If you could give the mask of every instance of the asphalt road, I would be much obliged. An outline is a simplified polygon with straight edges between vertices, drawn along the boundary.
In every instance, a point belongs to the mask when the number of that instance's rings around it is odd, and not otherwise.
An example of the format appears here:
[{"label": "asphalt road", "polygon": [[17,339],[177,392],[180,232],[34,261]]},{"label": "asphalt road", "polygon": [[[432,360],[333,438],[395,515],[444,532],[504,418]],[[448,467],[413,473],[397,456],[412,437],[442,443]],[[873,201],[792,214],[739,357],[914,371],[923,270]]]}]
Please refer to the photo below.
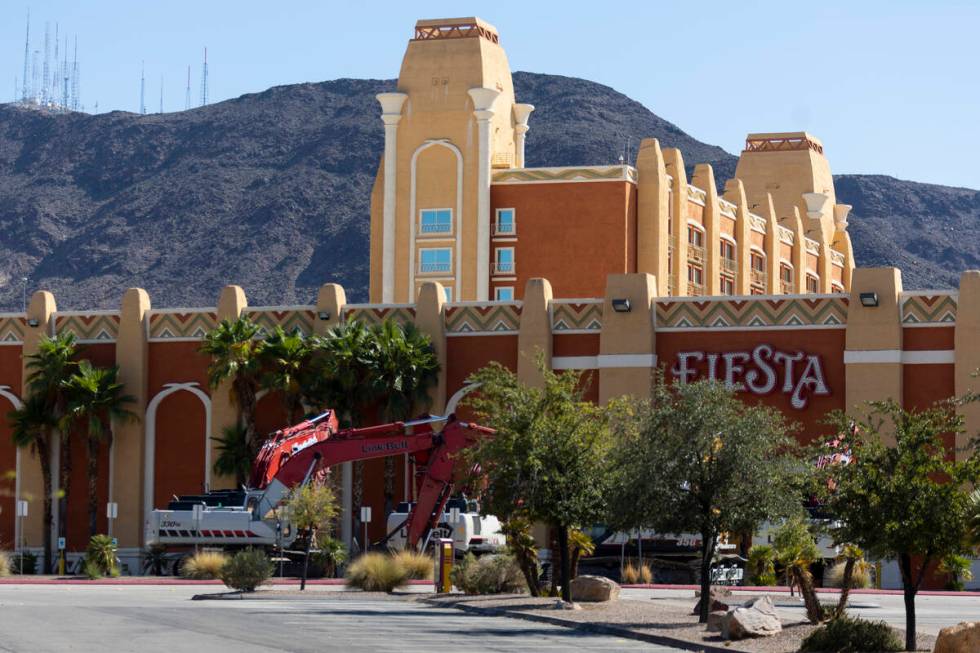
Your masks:
[{"label": "asphalt road", "polygon": [[355,653],[379,651],[499,652],[538,651],[638,651],[669,653],[672,649],[614,637],[587,634],[569,629],[500,617],[477,616],[407,601],[363,600],[357,597],[296,600],[189,601],[192,594],[221,590],[215,588],[168,586],[28,586],[0,585],[0,651],[22,653],[78,651],[132,651],[140,653],[172,653],[184,651],[232,651],[239,653],[286,651],[340,651]]}]

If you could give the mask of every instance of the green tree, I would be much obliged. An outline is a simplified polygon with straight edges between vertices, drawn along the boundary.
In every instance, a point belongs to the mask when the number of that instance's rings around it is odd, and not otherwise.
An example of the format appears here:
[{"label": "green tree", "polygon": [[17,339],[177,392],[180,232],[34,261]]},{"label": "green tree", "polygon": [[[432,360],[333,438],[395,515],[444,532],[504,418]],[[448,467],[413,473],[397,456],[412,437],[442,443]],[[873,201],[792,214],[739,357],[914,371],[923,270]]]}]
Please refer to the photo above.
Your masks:
[{"label": "green tree", "polygon": [[[403,326],[392,320],[386,320],[370,328],[370,352],[369,363],[372,388],[371,395],[380,398],[382,422],[408,420],[430,405],[429,389],[438,382],[439,365],[429,337],[410,323]],[[395,485],[395,456],[384,458],[384,481],[385,515],[390,514],[394,507]]]},{"label": "green tree", "polygon": [[256,452],[260,444],[256,435],[255,416],[258,392],[263,370],[263,355],[264,341],[256,338],[260,328],[245,315],[235,320],[223,320],[207,334],[200,350],[211,358],[208,368],[208,378],[211,389],[218,389],[225,381],[230,382],[230,391],[239,411],[239,423],[243,426],[251,452]]},{"label": "green tree", "polygon": [[44,573],[50,573],[52,567],[53,477],[50,457],[58,422],[54,415],[50,410],[46,398],[40,394],[31,394],[26,399],[23,406],[10,412],[9,417],[11,423],[13,444],[20,448],[27,448],[39,461],[42,474],[43,490],[42,502],[43,512]]},{"label": "green tree", "polygon": [[[733,390],[713,381],[666,385],[660,374],[654,381],[651,401],[634,403],[629,418],[617,420],[615,430],[618,437],[609,523],[622,529],[651,528],[661,532],[693,532],[701,535],[700,583],[702,597],[710,593],[710,568],[719,535],[726,533],[753,532],[761,522],[800,510],[800,493],[796,485],[800,468],[795,455],[795,442],[787,436],[788,427],[778,411],[758,405],[747,405],[736,398]],[[709,601],[700,602],[700,622],[707,621]]]},{"label": "green tree", "polygon": [[228,426],[224,428],[221,436],[210,438],[216,442],[217,455],[213,464],[212,468],[215,473],[225,476],[233,476],[238,487],[244,486],[249,478],[254,460],[253,452],[248,442],[245,429],[240,424]]},{"label": "green tree", "polygon": [[[870,557],[897,560],[902,579],[906,619],[906,650],[916,650],[915,598],[930,565],[951,554],[968,553],[970,529],[970,488],[980,480],[980,460],[972,447],[965,460],[953,461],[951,452],[944,446],[943,435],[962,432],[964,419],[955,412],[958,401],[949,400],[922,411],[906,410],[893,401],[870,402],[865,419],[858,420],[852,448],[853,458],[849,464],[829,466],[821,471],[825,477],[821,487],[835,487],[825,495],[826,509],[840,520],[834,534],[837,541],[852,543],[862,548]],[[853,421],[839,414],[837,419],[842,428]]]},{"label": "green tree", "polygon": [[[27,385],[29,396],[37,395],[43,398],[46,413],[56,421],[59,441],[59,490],[58,494],[59,536],[65,537],[67,533],[68,501],[70,497],[72,464],[71,431],[64,423],[68,402],[67,382],[77,367],[76,357],[78,349],[74,333],[68,332],[52,337],[41,337],[36,353],[29,356],[26,363],[27,374]],[[53,560],[46,556],[45,566],[49,572]]]},{"label": "green tree", "polygon": [[305,541],[305,549],[304,564],[300,589],[305,590],[308,571],[311,545],[316,541],[318,532],[322,529],[328,528],[337,511],[335,497],[330,487],[325,484],[311,482],[297,488],[292,492],[287,500],[286,505],[290,520],[293,526],[303,533]]},{"label": "green tree", "polygon": [[81,360],[67,383],[69,401],[66,421],[83,425],[87,448],[88,504],[90,537],[97,535],[98,497],[98,457],[103,443],[111,446],[112,431],[111,424],[122,420],[136,419],[136,415],[126,407],[135,402],[135,397],[125,394],[125,386],[118,379],[119,366],[97,367],[87,360]]},{"label": "green tree", "polygon": [[311,354],[310,340],[300,333],[287,334],[280,326],[276,326],[272,333],[268,334],[264,342],[262,353],[265,363],[265,370],[261,380],[262,386],[280,395],[287,420],[291,425],[299,422],[303,414],[303,392],[304,372],[309,362]]},{"label": "green tree", "polygon": [[557,537],[563,600],[570,601],[571,560],[569,541],[570,529],[594,524],[605,513],[609,450],[611,441],[608,409],[583,400],[583,390],[578,375],[548,371],[540,358],[538,363],[543,382],[540,387],[531,387],[520,382],[514,373],[494,362],[470,377],[469,382],[481,383],[480,391],[467,400],[480,421],[496,430],[494,437],[481,440],[465,453],[466,463],[478,465],[487,487],[482,510],[508,520],[518,517],[543,522],[553,529]]}]

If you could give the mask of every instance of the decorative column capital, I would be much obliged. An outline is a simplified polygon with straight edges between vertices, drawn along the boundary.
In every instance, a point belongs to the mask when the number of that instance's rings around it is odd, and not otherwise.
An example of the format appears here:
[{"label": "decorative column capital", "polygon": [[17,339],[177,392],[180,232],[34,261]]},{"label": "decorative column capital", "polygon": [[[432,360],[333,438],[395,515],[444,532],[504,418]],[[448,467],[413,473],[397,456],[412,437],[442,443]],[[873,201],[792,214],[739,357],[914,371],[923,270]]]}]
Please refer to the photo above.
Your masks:
[{"label": "decorative column capital", "polygon": [[407,94],[398,92],[379,93],[375,96],[382,108],[382,120],[387,125],[392,124],[396,124],[400,121],[402,108],[408,97]]},{"label": "decorative column capital", "polygon": [[528,130],[528,122],[530,114],[534,111],[535,107],[530,104],[522,103],[522,104],[513,104],[513,112],[515,123],[515,129],[520,133],[526,133]]},{"label": "decorative column capital", "polygon": [[813,192],[815,193],[803,193],[803,198],[807,208],[807,216],[812,219],[820,219],[826,210],[826,206],[830,199],[827,194]]},{"label": "decorative column capital", "polygon": [[848,224],[848,216],[852,208],[852,205],[844,204],[837,204],[833,207],[835,227],[839,231],[846,231]]},{"label": "decorative column capital", "polygon": [[[468,92],[474,104],[474,111],[478,119],[489,119],[493,114],[493,107],[495,100],[499,97],[500,92],[494,89],[479,87],[469,89]],[[480,117],[482,112],[486,112],[489,114],[484,118]]]}]

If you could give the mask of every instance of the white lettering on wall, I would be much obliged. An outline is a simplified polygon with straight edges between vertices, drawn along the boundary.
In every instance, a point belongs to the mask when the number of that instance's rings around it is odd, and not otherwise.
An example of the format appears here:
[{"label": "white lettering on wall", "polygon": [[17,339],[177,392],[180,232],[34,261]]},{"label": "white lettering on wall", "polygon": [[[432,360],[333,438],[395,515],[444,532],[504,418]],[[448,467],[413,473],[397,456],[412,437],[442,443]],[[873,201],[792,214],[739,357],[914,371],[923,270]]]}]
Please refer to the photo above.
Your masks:
[{"label": "white lettering on wall", "polygon": [[[778,350],[767,344],[759,344],[751,352],[741,351],[711,353],[700,351],[678,351],[676,364],[670,370],[678,383],[688,383],[700,377],[723,381],[728,388],[738,387],[756,395],[767,395],[779,388],[783,394],[789,395],[790,405],[797,410],[805,409],[811,396],[826,396],[830,394],[819,355]],[[702,361],[706,362],[706,369],[698,364]]]}]

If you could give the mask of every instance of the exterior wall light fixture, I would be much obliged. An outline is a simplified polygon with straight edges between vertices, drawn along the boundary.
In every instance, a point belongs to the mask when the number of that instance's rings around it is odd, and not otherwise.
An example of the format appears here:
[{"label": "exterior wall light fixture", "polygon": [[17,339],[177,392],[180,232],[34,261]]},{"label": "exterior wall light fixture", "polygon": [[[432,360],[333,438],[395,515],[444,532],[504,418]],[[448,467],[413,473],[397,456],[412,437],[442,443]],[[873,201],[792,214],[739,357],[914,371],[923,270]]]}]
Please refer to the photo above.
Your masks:
[{"label": "exterior wall light fixture", "polygon": [[31,318],[27,320],[27,325],[30,327],[37,327],[39,326],[39,322],[36,318]]},{"label": "exterior wall light fixture", "polygon": [[329,320],[330,318],[330,312],[328,311],[319,311],[317,314],[319,320],[324,321]]},{"label": "exterior wall light fixture", "polygon": [[859,295],[862,306],[867,307],[879,307],[879,300],[878,296],[876,292],[863,292]]},{"label": "exterior wall light fixture", "polygon": [[629,298],[624,298],[622,299],[612,299],[612,306],[614,311],[622,313],[631,312],[631,304]]}]

